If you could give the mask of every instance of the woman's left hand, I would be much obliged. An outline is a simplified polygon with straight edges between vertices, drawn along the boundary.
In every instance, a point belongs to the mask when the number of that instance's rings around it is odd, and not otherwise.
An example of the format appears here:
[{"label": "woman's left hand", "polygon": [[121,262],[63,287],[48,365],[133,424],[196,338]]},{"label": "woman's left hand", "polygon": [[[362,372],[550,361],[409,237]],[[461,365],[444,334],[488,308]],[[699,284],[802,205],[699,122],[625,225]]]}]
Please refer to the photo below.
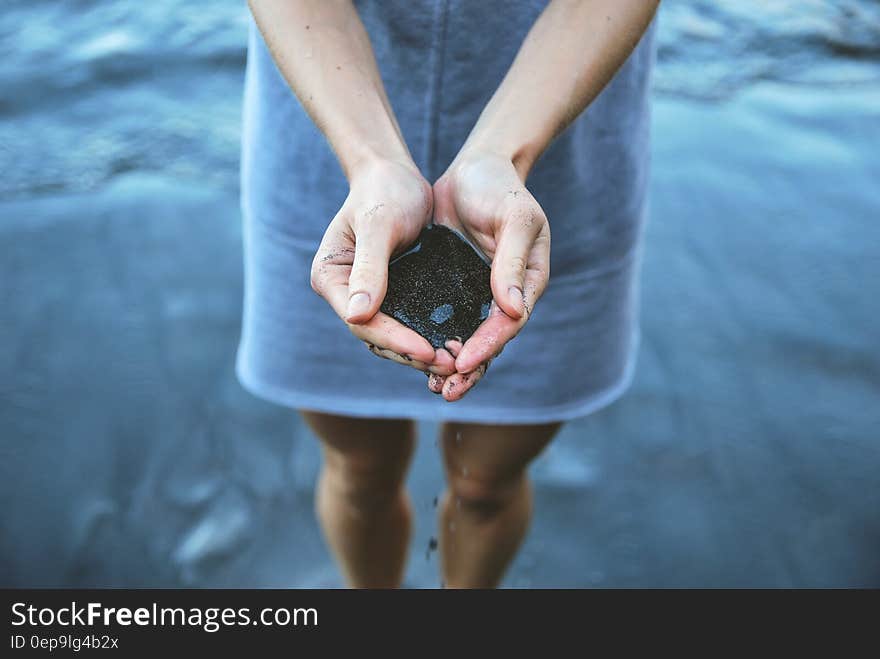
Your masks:
[{"label": "woman's left hand", "polygon": [[526,187],[509,159],[490,152],[462,152],[448,170],[434,185],[434,221],[462,233],[491,259],[491,285],[493,300],[488,317],[465,343],[451,342],[446,347],[455,358],[456,373],[449,376],[433,375],[429,378],[428,387],[449,401],[458,400],[479,381],[491,361],[527,322],[548,281],[550,266],[550,229],[545,213]]}]

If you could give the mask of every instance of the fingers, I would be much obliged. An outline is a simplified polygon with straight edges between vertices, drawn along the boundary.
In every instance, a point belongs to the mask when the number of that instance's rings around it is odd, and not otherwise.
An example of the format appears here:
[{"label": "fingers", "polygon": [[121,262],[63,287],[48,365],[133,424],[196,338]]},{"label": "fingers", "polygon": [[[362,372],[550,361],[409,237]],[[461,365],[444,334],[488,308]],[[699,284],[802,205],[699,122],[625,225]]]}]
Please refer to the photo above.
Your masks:
[{"label": "fingers", "polygon": [[492,264],[491,281],[493,296],[496,302],[509,317],[516,319],[521,318],[525,312],[523,296],[526,272],[533,246],[546,221],[539,211],[528,206],[518,206],[511,217],[503,223]]},{"label": "fingers", "polygon": [[[475,370],[478,365],[491,359],[498,355],[506,343],[516,335],[531,315],[537,301],[543,293],[549,280],[550,234],[545,222],[531,245],[521,281],[522,288],[516,291],[520,303],[517,316],[507,313],[505,306],[499,303],[498,295],[495,291],[498,287],[495,271],[493,268],[493,303],[488,317],[462,347],[456,358],[456,370],[461,373],[469,373]],[[499,278],[504,270],[499,269]],[[497,254],[495,262],[499,261]]]},{"label": "fingers", "polygon": [[485,373],[488,367],[489,363],[487,362],[479,365],[476,369],[469,373],[455,373],[447,377],[443,385],[441,393],[446,401],[451,402],[459,400],[471,389],[476,385]]},{"label": "fingers", "polygon": [[[358,338],[365,342],[400,355],[403,359],[403,363],[408,362],[406,358],[426,364],[434,364],[436,356],[434,349],[426,339],[389,316],[379,311],[366,323],[358,325],[349,324],[350,331]],[[450,367],[451,355],[445,364]]]},{"label": "fingers", "polygon": [[445,342],[445,349],[439,349],[437,353],[443,353],[448,356],[451,361],[451,365],[448,373],[442,375],[433,373],[429,375],[427,386],[432,393],[438,394],[442,393],[445,382],[447,376],[455,372],[455,367],[454,360],[462,346],[462,342],[455,340],[450,340]]},{"label": "fingers", "polygon": [[442,348],[435,351],[435,359],[429,370],[433,373],[443,376],[449,375],[455,372],[455,358],[446,350]]},{"label": "fingers", "polygon": [[454,360],[448,352],[442,349],[436,351],[436,357],[432,363],[424,362],[413,358],[406,354],[400,354],[389,349],[381,347],[369,342],[364,342],[367,348],[374,354],[382,358],[387,359],[416,369],[425,372],[442,380],[446,376],[454,372]]},{"label": "fingers", "polygon": [[376,204],[358,224],[357,238],[352,266],[348,283],[348,299],[344,318],[348,323],[360,324],[369,321],[378,311],[387,289],[388,264],[393,248],[394,241],[390,223],[381,221],[376,217],[384,211],[384,204]]},{"label": "fingers", "polygon": [[442,393],[444,382],[445,384],[446,377],[436,374],[430,373],[428,379],[428,389],[433,393],[438,394]]},{"label": "fingers", "polygon": [[[454,402],[460,399],[477,384],[485,373],[491,361],[479,365],[475,370],[468,374],[454,373],[445,377],[440,375],[430,374],[428,380],[428,389],[435,394],[442,394],[446,402]],[[457,357],[463,345],[460,341],[451,340],[446,342],[446,351],[441,350],[437,352],[448,352],[453,357]]]},{"label": "fingers", "polygon": [[[477,329],[464,345],[455,360],[456,371],[466,374],[476,370],[481,363],[486,362],[499,354],[506,343],[514,337],[525,323],[527,315],[517,320],[510,317],[498,306],[493,302],[489,316]],[[526,300],[526,308],[531,309],[534,305]]]},{"label": "fingers", "polygon": [[445,342],[445,348],[453,358],[457,357],[459,353],[463,346],[462,342],[456,339],[452,339]]}]

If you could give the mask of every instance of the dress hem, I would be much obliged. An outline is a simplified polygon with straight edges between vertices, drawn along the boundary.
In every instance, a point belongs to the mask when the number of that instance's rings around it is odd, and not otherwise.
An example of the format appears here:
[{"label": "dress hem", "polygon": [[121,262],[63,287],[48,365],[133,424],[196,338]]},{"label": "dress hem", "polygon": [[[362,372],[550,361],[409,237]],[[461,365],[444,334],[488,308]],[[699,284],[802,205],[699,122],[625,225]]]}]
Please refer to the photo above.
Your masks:
[{"label": "dress hem", "polygon": [[[241,385],[249,392],[257,397],[288,408],[361,418],[404,418],[432,422],[466,422],[473,423],[519,425],[558,422],[563,422],[587,416],[617,401],[631,386],[634,376],[640,341],[640,336],[637,330],[633,335],[626,365],[621,375],[614,384],[582,400],[564,404],[531,409],[520,406],[508,408],[492,407],[456,407],[456,403],[439,404],[433,398],[430,402],[404,401],[400,405],[388,406],[388,399],[327,397],[265,383],[248,370],[242,359],[236,359],[236,375]],[[406,409],[407,413],[402,415],[399,411]]]}]

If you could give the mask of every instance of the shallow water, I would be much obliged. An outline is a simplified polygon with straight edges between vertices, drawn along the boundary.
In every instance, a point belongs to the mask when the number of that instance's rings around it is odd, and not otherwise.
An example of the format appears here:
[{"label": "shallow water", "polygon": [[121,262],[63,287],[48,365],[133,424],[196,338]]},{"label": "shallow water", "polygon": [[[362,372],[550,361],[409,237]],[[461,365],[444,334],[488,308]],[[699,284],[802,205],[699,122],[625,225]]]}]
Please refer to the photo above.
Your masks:
[{"label": "shallow water", "polygon": [[[537,512],[534,527],[506,583],[513,586],[751,585],[766,586],[880,585],[880,359],[875,348],[880,331],[880,157],[876,148],[880,121],[880,2],[665,1],[662,13],[654,124],[652,208],[645,253],[642,348],[635,383],[623,400],[599,414],[570,424],[534,467]],[[142,2],[6,0],[0,20],[0,343],[0,582],[4,585],[218,585],[310,586],[339,584],[312,517],[311,493],[319,458],[314,439],[288,412],[248,397],[234,380],[232,360],[238,336],[241,288],[237,158],[246,17],[244,3],[170,0]],[[436,554],[422,552],[435,534],[433,499],[443,489],[435,445],[423,440],[410,479],[418,519],[407,583],[422,586],[438,585]],[[425,440],[437,429],[422,424]]]},{"label": "shallow water", "polygon": [[[126,171],[155,171],[174,176],[195,177],[231,188],[236,186],[242,69],[245,61],[246,10],[244,2],[229,0],[156,0],[149,2],[94,0],[6,0],[0,18],[0,157],[0,196],[5,197],[91,189]],[[662,10],[656,88],[660,94],[711,100],[724,99],[760,81],[777,80],[826,88],[876,85],[880,79],[880,3],[872,0],[813,0],[796,2],[779,0],[665,0]]]},{"label": "shallow water", "polygon": [[779,81],[794,84],[841,87],[876,85],[880,78],[877,61],[880,50],[880,3],[872,0],[663,0],[657,83],[657,92],[711,100],[724,99],[760,81]]}]

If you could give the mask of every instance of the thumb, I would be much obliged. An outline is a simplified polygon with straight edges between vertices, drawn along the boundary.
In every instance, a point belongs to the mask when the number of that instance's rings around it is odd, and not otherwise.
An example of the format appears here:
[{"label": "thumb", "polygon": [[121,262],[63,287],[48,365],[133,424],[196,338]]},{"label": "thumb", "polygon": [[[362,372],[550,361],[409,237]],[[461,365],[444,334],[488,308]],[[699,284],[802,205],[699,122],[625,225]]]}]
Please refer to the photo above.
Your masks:
[{"label": "thumb", "polygon": [[345,318],[347,322],[355,324],[367,323],[378,311],[387,289],[388,266],[392,242],[389,229],[380,223],[369,223],[362,227],[355,238],[355,254],[349,280],[349,299]]},{"label": "thumb", "polygon": [[537,226],[538,222],[528,223],[516,223],[504,225],[496,250],[491,269],[491,286],[494,299],[503,312],[514,319],[520,319],[524,313],[523,295],[525,275],[529,256],[535,237],[532,226]]}]

